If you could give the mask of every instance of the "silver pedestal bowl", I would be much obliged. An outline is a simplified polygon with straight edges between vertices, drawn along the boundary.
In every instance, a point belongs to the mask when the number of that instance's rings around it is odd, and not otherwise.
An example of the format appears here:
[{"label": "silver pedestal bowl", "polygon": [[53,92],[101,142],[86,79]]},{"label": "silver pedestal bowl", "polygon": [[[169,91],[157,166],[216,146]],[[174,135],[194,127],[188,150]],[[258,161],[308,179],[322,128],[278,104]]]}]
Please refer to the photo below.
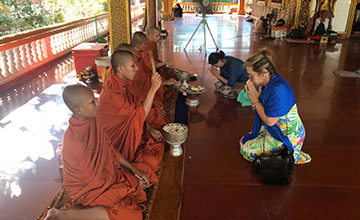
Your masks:
[{"label": "silver pedestal bowl", "polygon": [[188,134],[188,128],[186,125],[179,123],[170,123],[162,127],[164,137],[166,142],[171,145],[170,146],[170,150],[169,151],[170,155],[175,156],[179,156],[183,154],[183,151],[181,147],[181,144],[185,142],[187,138]]},{"label": "silver pedestal bowl", "polygon": [[185,104],[186,104],[191,107],[195,107],[199,106],[200,102],[199,95],[204,93],[206,90],[203,86],[197,85],[190,85],[188,89],[184,92],[186,92],[188,96],[186,99]]}]

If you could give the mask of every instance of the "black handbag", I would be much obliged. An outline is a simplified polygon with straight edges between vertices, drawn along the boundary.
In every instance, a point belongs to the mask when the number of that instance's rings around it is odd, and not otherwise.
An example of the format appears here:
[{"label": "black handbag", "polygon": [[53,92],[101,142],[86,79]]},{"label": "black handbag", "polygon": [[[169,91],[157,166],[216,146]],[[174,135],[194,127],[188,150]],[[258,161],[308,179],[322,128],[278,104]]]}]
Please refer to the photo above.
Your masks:
[{"label": "black handbag", "polygon": [[[255,159],[253,163],[253,167],[256,173],[260,174],[262,185],[289,185],[290,183],[288,177],[293,173],[294,163],[294,159],[292,153],[288,147],[284,145],[283,149],[279,152],[269,156],[265,155],[265,142],[266,132],[263,140],[263,153]],[[288,136],[287,126],[286,127],[286,132]]]},{"label": "black handbag", "polygon": [[289,34],[289,37],[292,39],[304,39],[304,31],[301,29],[292,29]]}]

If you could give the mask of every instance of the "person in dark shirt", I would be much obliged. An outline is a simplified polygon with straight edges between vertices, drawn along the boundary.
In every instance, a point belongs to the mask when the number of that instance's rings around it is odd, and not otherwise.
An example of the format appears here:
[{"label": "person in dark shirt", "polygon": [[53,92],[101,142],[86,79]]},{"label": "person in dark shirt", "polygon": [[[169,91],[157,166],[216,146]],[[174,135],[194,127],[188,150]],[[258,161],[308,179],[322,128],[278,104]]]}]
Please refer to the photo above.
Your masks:
[{"label": "person in dark shirt", "polygon": [[179,3],[175,5],[172,9],[172,11],[175,17],[182,17],[183,11],[183,10],[180,5]]},{"label": "person in dark shirt", "polygon": [[316,19],[315,23],[313,36],[321,36],[325,34],[328,31],[329,21],[328,15],[328,11],[324,10],[322,12],[321,10],[320,17],[317,19]]},{"label": "person in dark shirt", "polygon": [[[219,51],[210,54],[208,58],[209,65],[211,63],[210,72],[219,80],[215,84],[216,91],[217,91],[222,95],[227,98],[236,99],[241,90],[244,88],[244,85],[248,79],[247,72],[246,68],[244,66],[244,62],[241,60],[231,56],[226,56],[223,51]],[[216,68],[220,68],[220,72],[218,69]]]}]

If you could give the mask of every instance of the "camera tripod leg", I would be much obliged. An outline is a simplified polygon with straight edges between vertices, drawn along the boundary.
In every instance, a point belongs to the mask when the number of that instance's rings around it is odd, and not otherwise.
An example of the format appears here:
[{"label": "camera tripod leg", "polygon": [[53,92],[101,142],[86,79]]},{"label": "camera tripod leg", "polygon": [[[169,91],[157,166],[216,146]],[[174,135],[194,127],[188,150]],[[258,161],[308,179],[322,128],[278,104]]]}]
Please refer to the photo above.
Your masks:
[{"label": "camera tripod leg", "polygon": [[206,40],[206,31],[205,29],[206,19],[204,23],[204,18],[201,22],[203,25],[204,39],[204,43],[205,57],[207,55]]},{"label": "camera tripod leg", "polygon": [[185,51],[190,42],[194,36],[196,32],[200,26],[202,22],[200,22],[192,35],[190,39],[186,45],[184,49],[184,51]]},{"label": "camera tripod leg", "polygon": [[[211,31],[206,20],[204,22],[206,25],[209,31],[211,37],[216,47],[216,51],[218,51],[218,47],[215,41]],[[205,29],[204,27],[204,31],[205,33]]]}]

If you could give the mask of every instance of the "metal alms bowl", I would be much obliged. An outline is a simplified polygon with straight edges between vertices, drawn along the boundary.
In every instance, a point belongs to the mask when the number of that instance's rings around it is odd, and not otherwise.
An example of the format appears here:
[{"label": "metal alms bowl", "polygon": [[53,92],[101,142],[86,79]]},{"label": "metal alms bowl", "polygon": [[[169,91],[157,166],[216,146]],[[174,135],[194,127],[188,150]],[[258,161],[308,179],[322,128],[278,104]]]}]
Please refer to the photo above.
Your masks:
[{"label": "metal alms bowl", "polygon": [[190,80],[190,76],[191,74],[189,72],[185,71],[176,71],[176,80],[181,81],[181,82],[185,80],[188,81]]},{"label": "metal alms bowl", "polygon": [[170,123],[162,127],[164,137],[167,143],[168,142],[170,144],[181,144],[185,142],[187,138],[188,134],[188,128],[186,125],[179,123]]},{"label": "metal alms bowl", "polygon": [[170,123],[162,127],[164,137],[166,142],[170,144],[170,148],[169,153],[173,156],[178,156],[182,155],[183,151],[182,152],[181,144],[185,142],[187,138],[188,134],[188,126],[185,125],[180,123]]}]

